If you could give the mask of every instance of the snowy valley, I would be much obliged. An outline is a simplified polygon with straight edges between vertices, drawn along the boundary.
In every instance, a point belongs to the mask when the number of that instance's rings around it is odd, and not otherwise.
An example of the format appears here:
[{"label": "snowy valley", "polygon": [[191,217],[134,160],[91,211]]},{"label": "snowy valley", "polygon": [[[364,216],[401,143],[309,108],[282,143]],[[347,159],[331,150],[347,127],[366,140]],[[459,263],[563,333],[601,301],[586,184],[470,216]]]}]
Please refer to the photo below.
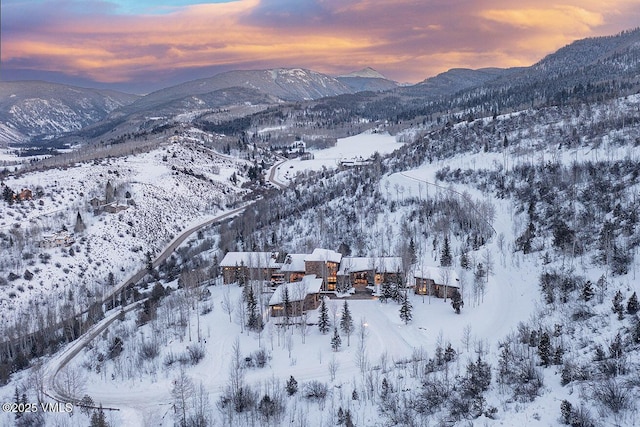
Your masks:
[{"label": "snowy valley", "polygon": [[[0,425],[369,426],[632,426],[640,424],[640,321],[638,304],[640,152],[640,98],[637,81],[587,86],[569,84],[558,93],[515,97],[519,85],[504,91],[498,80],[440,98],[422,98],[403,92],[339,96],[305,104],[279,105],[224,120],[205,119],[217,109],[171,122],[136,154],[118,154],[39,169],[32,164],[3,173],[3,200],[0,204],[0,327],[6,340],[0,343],[0,396],[3,402],[73,402],[73,413],[0,414]],[[171,244],[180,236],[187,238],[175,248]]]}]

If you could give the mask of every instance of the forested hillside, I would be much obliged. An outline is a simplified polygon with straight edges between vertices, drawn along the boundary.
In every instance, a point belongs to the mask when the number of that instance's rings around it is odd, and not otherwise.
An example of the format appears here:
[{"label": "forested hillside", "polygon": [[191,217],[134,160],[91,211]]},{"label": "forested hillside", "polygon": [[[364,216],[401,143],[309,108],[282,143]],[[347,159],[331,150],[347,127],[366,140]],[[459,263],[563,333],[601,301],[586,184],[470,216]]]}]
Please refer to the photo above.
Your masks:
[{"label": "forested hillside", "polygon": [[[100,307],[95,323],[113,320],[58,371],[62,395],[119,408],[108,416],[114,425],[145,421],[165,425],[295,425],[422,426],[513,425],[630,426],[639,425],[640,309],[638,305],[640,146],[640,29],[609,37],[579,41],[527,68],[507,70],[454,71],[422,85],[380,93],[366,92],[291,103],[181,112],[176,118],[145,122],[153,131],[126,133],[112,147],[131,143],[146,152],[71,167],[72,155],[34,164],[22,175],[4,171],[11,193],[4,203],[0,249],[12,257],[0,263],[2,305],[22,300],[39,315],[30,329],[64,320],[64,313],[87,308],[117,279],[125,280],[134,266],[113,270],[128,254],[144,264],[144,277]],[[319,295],[318,306],[294,317],[287,309],[291,295],[282,290],[283,317],[269,303],[278,283],[245,277],[224,286],[220,262],[228,252],[264,252],[283,263],[287,254],[309,255],[315,249],[333,250],[343,256],[400,258],[394,280],[379,284],[365,300],[347,285]],[[20,332],[22,315],[3,314],[4,330],[14,338],[2,344],[4,396],[39,396],[55,345],[70,345],[90,324],[66,324],[54,345],[37,349]],[[373,144],[373,134],[394,138],[398,149],[353,163],[331,158],[319,167],[313,161],[328,148],[357,133],[359,142]],[[247,200],[246,209],[199,232],[156,267],[151,258],[192,220],[236,205]],[[456,292],[442,297],[417,293],[418,274],[431,269],[455,281]],[[35,247],[45,232],[78,227],[80,215],[89,227],[69,249]],[[109,215],[89,209],[90,196],[102,196],[108,178],[116,184],[124,210]],[[49,179],[37,201],[16,202],[12,190]],[[67,180],[76,179],[91,186],[82,191]],[[291,172],[285,181],[277,181],[279,167]],[[33,304],[19,297],[34,292]],[[466,82],[463,90],[453,90],[456,81]],[[153,134],[157,145],[143,149]],[[64,287],[69,276],[79,288]],[[101,286],[87,286],[88,278]]]}]

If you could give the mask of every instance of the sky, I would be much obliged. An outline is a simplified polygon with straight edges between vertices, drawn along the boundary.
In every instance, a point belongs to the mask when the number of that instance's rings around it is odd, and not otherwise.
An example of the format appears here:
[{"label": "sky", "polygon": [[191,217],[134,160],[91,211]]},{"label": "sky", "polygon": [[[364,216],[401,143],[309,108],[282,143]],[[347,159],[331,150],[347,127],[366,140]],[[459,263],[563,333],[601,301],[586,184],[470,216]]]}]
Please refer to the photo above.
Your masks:
[{"label": "sky", "polygon": [[528,66],[577,39],[613,34],[636,27],[640,21],[640,0],[413,0],[73,0],[3,0],[0,4],[0,80],[37,79],[89,87],[112,88],[137,94],[235,69],[260,69],[284,67],[300,67],[335,75],[372,67],[394,81],[415,83],[452,68],[470,68]]}]

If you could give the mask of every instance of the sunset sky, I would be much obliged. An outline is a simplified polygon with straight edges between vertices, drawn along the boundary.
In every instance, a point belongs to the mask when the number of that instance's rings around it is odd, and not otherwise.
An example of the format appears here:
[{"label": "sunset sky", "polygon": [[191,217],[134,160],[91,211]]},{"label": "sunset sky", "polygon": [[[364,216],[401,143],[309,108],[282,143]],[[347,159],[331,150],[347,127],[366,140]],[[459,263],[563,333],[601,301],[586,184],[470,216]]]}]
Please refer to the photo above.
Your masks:
[{"label": "sunset sky", "polygon": [[417,82],[454,67],[470,68],[528,66],[574,40],[592,36],[612,35],[640,24],[640,2],[636,0],[252,0],[156,0],[1,0],[1,51],[0,80],[39,79],[93,87],[106,87],[140,93],[234,69],[259,69],[279,67],[302,67],[334,75],[370,66],[392,79],[402,82]]}]

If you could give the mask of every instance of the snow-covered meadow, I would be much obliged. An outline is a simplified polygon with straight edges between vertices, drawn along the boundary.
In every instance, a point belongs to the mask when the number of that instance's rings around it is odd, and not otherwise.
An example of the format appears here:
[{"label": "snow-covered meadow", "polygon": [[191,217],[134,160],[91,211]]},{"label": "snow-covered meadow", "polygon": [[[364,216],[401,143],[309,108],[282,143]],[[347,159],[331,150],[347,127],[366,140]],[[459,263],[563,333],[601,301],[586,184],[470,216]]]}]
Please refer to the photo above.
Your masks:
[{"label": "snow-covered meadow", "polygon": [[397,142],[396,137],[387,133],[378,133],[366,132],[361,134],[349,137],[338,139],[336,146],[328,149],[316,150],[310,150],[307,152],[313,155],[313,159],[305,160],[298,158],[286,161],[277,168],[274,178],[285,185],[294,180],[297,174],[306,171],[319,171],[325,169],[333,169],[338,167],[341,161],[359,159],[367,160],[376,152],[382,155],[388,154],[399,148],[402,144]]}]

